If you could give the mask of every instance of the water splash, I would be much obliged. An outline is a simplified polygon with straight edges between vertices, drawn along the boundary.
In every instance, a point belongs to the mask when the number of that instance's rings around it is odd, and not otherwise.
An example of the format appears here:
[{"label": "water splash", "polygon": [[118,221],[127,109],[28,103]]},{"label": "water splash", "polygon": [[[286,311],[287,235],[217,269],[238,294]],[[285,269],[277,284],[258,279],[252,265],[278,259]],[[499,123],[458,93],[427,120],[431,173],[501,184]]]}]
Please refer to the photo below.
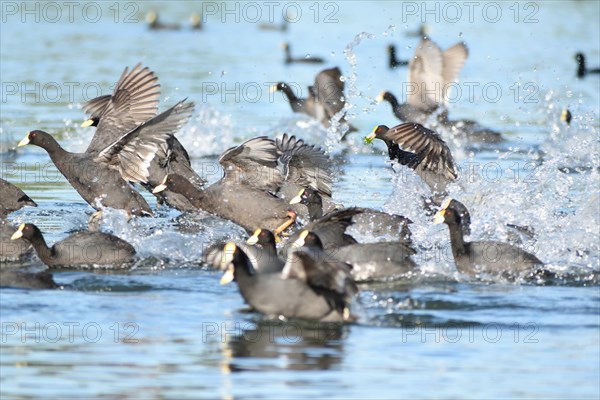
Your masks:
[{"label": "water splash", "polygon": [[372,40],[377,37],[373,34],[365,32],[361,32],[355,36],[352,42],[348,43],[344,51],[344,56],[350,65],[351,75],[344,74],[341,78],[346,83],[346,96],[344,109],[334,116],[332,120],[332,127],[328,131],[325,143],[326,150],[331,152],[334,147],[339,146],[340,138],[347,132],[346,128],[339,129],[339,122],[343,115],[347,120],[351,121],[356,118],[356,114],[351,111],[357,107],[353,102],[354,99],[363,97],[356,85],[358,75],[357,72],[357,58],[355,52],[355,48],[361,44],[365,39]]},{"label": "water splash", "polygon": [[219,155],[225,150],[246,136],[244,130],[236,126],[230,115],[223,115],[207,103],[197,107],[197,114],[193,116],[190,122],[176,135],[186,148],[191,158],[196,158],[214,155]]},{"label": "water splash", "polygon": [[[521,154],[514,154],[509,151],[499,154],[498,160],[513,160],[508,163],[494,161],[480,164],[478,169],[470,176],[463,175],[460,181],[448,187],[450,197],[456,198],[465,204],[471,213],[472,225],[471,240],[496,240],[515,243],[526,250],[533,253],[544,262],[557,265],[559,270],[565,267],[580,268],[596,275],[600,270],[600,235],[597,228],[600,223],[600,204],[597,192],[586,195],[590,188],[600,188],[600,174],[597,167],[598,145],[590,147],[591,143],[583,139],[577,146],[573,144],[572,136],[557,142],[550,136],[554,148],[562,149],[552,157],[546,155],[541,161],[534,156],[525,157]],[[418,203],[410,200],[416,198],[414,185],[407,185],[405,180],[396,179],[394,193],[386,205],[388,211],[403,213],[415,221],[412,227],[414,240],[429,250],[449,248],[449,239],[446,227],[433,226]],[[534,240],[525,240],[518,237],[506,224],[528,227],[535,233]],[[587,160],[576,157],[576,165],[572,164],[573,156],[582,151],[579,145],[587,148]],[[486,167],[491,166],[501,174],[485,175]],[[586,136],[591,128],[586,125],[585,132],[575,130],[574,134]],[[452,254],[442,260],[442,265],[452,264]],[[426,255],[423,261],[435,269],[436,262],[431,262]],[[573,170],[565,170],[565,165],[573,167]]]}]

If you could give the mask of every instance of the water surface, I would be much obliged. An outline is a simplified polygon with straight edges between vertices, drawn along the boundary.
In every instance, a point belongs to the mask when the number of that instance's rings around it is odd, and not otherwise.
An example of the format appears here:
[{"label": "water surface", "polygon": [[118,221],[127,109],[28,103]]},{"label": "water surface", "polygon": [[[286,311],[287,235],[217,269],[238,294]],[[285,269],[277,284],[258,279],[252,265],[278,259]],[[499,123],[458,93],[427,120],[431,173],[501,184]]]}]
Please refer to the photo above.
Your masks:
[{"label": "water surface", "polygon": [[[2,177],[20,185],[40,205],[10,215],[13,223],[36,222],[51,243],[84,226],[92,211],[56,170],[43,150],[34,147],[12,150],[28,130],[43,129],[55,135],[68,150],[82,151],[92,132],[78,126],[85,117],[79,107],[92,96],[108,93],[124,67],[143,62],[160,76],[162,109],[187,96],[197,104],[194,116],[178,135],[193,157],[193,166],[212,182],[221,176],[215,158],[228,147],[256,135],[276,136],[288,132],[329,148],[339,168],[333,195],[340,203],[373,207],[410,216],[419,252],[415,259],[423,272],[399,282],[363,286],[354,308],[360,322],[343,326],[272,320],[247,311],[235,285],[219,286],[219,274],[201,267],[202,250],[217,239],[242,239],[243,231],[232,224],[206,216],[195,222],[181,223],[175,210],[158,209],[157,217],[126,223],[119,213],[110,214],[105,228],[133,243],[143,261],[129,272],[61,271],[54,278],[66,288],[60,291],[1,290],[0,392],[3,398],[57,397],[202,398],[599,398],[600,300],[597,278],[600,268],[599,77],[575,78],[574,52],[585,51],[590,67],[600,66],[600,10],[597,2],[480,3],[470,19],[466,5],[457,2],[460,18],[443,3],[427,3],[432,12],[426,14],[421,2],[342,2],[298,3],[302,14],[283,32],[260,31],[243,3],[229,2],[233,15],[207,8],[204,31],[150,32],[142,21],[151,5],[164,20],[184,23],[201,5],[176,2],[118,3],[118,17],[112,3],[98,2],[102,15],[97,21],[79,8],[70,22],[65,8],[56,23],[50,9],[39,9],[39,22],[19,8],[3,8],[1,47],[2,112],[0,116]],[[360,140],[375,124],[396,124],[388,105],[373,102],[383,88],[402,96],[406,70],[387,69],[385,47],[395,42],[402,58],[410,56],[418,40],[404,34],[418,27],[422,16],[431,27],[432,38],[444,48],[464,39],[471,53],[450,109],[451,116],[475,119],[501,132],[508,140],[497,147],[473,147],[443,132],[464,174],[449,192],[468,206],[473,219],[472,239],[520,240],[520,244],[568,278],[548,284],[473,282],[456,272],[450,253],[446,226],[434,226],[419,210],[416,193],[424,189],[409,171],[389,166],[381,143],[365,147]],[[311,119],[293,114],[281,94],[269,95],[267,86],[282,79],[305,91],[321,66],[284,66],[280,43],[289,40],[296,55],[310,53],[326,58],[326,66],[340,66],[346,78],[349,121],[361,131],[343,145]],[[519,238],[505,228],[505,223],[532,226],[536,239]],[[559,122],[560,111],[567,106],[575,116],[570,128]],[[32,261],[27,268],[42,269],[40,262]],[[257,3],[266,21],[266,5]]]}]

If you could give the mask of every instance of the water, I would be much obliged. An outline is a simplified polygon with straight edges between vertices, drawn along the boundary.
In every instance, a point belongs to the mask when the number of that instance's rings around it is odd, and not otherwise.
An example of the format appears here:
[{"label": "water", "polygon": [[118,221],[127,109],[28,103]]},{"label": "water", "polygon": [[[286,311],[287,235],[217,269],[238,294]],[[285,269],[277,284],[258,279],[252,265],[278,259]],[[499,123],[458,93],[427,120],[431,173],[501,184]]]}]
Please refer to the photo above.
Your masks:
[{"label": "water", "polygon": [[[243,231],[231,224],[208,217],[179,224],[177,211],[159,209],[157,217],[127,224],[119,213],[110,213],[105,228],[135,244],[142,261],[130,272],[61,271],[54,274],[64,291],[1,290],[0,295],[2,331],[0,392],[3,398],[50,397],[117,397],[291,398],[312,397],[373,398],[599,398],[600,349],[598,271],[600,267],[600,226],[598,114],[600,100],[598,76],[575,80],[574,52],[585,51],[591,68],[600,65],[599,7],[597,2],[482,3],[474,8],[472,21],[464,3],[383,2],[300,3],[300,17],[291,2],[274,9],[277,23],[285,5],[297,20],[286,33],[259,31],[244,3],[227,3],[238,14],[222,14],[224,4],[205,2],[206,27],[202,32],[149,32],[143,23],[124,23],[130,18],[142,20],[150,5],[133,3],[99,3],[101,18],[75,7],[72,23],[64,7],[56,24],[54,9],[28,2],[32,14],[23,14],[22,3],[3,2],[1,152],[3,177],[20,185],[40,205],[11,215],[13,222],[36,222],[51,243],[84,226],[91,211],[38,148],[12,149],[29,129],[49,130],[68,150],[83,150],[92,133],[78,126],[84,118],[79,106],[88,98],[107,93],[124,68],[143,61],[161,77],[163,109],[186,96],[197,103],[195,116],[178,136],[192,154],[194,167],[212,182],[220,177],[215,157],[228,147],[254,135],[297,134],[310,142],[327,145],[340,168],[333,195],[337,201],[402,213],[414,220],[413,231],[421,252],[414,257],[424,272],[399,282],[363,286],[355,308],[360,323],[344,326],[275,321],[247,312],[235,285],[218,286],[219,273],[202,268],[199,259],[206,245],[223,238],[241,239]],[[463,175],[449,192],[471,208],[473,238],[515,241],[570,278],[547,285],[472,282],[456,273],[448,248],[447,227],[434,225],[418,211],[415,199],[419,184],[409,171],[391,169],[381,144],[365,147],[360,140],[376,124],[396,124],[388,105],[375,105],[374,98],[385,88],[402,97],[405,70],[387,70],[385,46],[395,42],[403,59],[409,57],[418,41],[403,34],[418,27],[422,14],[432,29],[432,38],[444,48],[464,39],[471,50],[450,116],[473,118],[503,133],[508,141],[496,147],[474,149],[446,135]],[[280,44],[287,39],[296,55],[308,53],[327,58],[326,66],[339,65],[345,75],[349,106],[347,119],[361,131],[346,146],[336,144],[334,135],[307,118],[292,114],[282,96],[268,94],[269,84],[283,79],[304,90],[320,67],[284,65]],[[152,3],[164,20],[185,23],[190,14],[203,8],[186,2]],[[519,238],[504,227],[506,222],[533,227],[536,239]],[[558,117],[565,106],[575,115],[571,127],[563,126]],[[267,6],[257,3],[266,21]],[[35,261],[28,267],[34,270],[43,267]]]}]

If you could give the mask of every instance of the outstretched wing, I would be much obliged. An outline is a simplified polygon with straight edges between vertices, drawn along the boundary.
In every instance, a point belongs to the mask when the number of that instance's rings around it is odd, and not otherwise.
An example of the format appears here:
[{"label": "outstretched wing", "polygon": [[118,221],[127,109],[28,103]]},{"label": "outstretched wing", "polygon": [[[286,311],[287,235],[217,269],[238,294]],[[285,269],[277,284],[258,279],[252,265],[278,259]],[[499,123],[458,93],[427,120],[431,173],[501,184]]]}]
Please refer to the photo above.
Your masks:
[{"label": "outstretched wing", "polygon": [[[340,210],[334,211],[326,215],[321,218],[306,225],[304,229],[308,230],[316,234],[321,239],[324,249],[334,248],[357,243],[353,237],[345,233],[346,229],[353,223],[352,219],[356,215],[363,213],[362,209],[354,208],[347,208]],[[299,237],[301,232],[297,231],[286,242],[282,250],[283,254],[288,254],[292,248],[291,244],[295,242]]]},{"label": "outstretched wing", "polygon": [[[229,265],[223,265],[223,260],[225,260],[226,255],[225,242],[218,242],[211,245],[204,251],[202,259],[205,264],[216,269],[226,269]],[[246,255],[254,270],[259,271],[261,258],[264,255],[260,253],[262,249],[255,246],[250,246],[236,242],[236,247],[240,248]]]},{"label": "outstretched wing", "polygon": [[447,145],[438,134],[420,124],[408,122],[389,129],[385,136],[390,140],[404,149],[416,155],[416,158],[407,165],[412,168],[418,173],[432,173],[451,181],[455,180],[458,176],[458,172],[451,153]]},{"label": "outstretched wing", "polygon": [[344,108],[344,83],[340,79],[342,74],[338,67],[335,67],[321,71],[317,74],[313,88],[314,94],[319,104],[321,104],[324,108],[327,119],[329,119],[339,112]]},{"label": "outstretched wing", "polygon": [[449,94],[451,87],[451,83],[458,81],[458,76],[464,65],[468,57],[468,50],[465,43],[459,43],[443,51],[443,68],[442,72],[443,84],[443,100],[446,104],[448,102]]},{"label": "outstretched wing", "polygon": [[158,111],[160,85],[157,83],[158,77],[147,67],[142,68],[140,63],[129,72],[126,67],[116,86],[112,96],[103,96],[90,100],[83,109],[93,117],[99,117],[99,122],[95,134],[86,152],[91,153],[97,153],[103,150],[111,143],[123,134],[128,132],[156,115]]},{"label": "outstretched wing", "polygon": [[194,109],[194,103],[188,102],[184,99],[171,108],[121,136],[105,149],[99,153],[95,160],[117,167],[124,179],[134,183],[146,183],[149,175],[148,168],[156,153],[166,145],[166,141],[189,119]]},{"label": "outstretched wing", "polygon": [[224,170],[224,181],[243,183],[253,188],[265,191],[276,192],[283,181],[283,177],[281,171],[279,170],[277,161],[279,157],[275,141],[264,136],[249,139],[237,147],[233,147],[227,150],[220,156],[219,161]]},{"label": "outstretched wing", "polygon": [[277,150],[281,155],[280,160],[283,170],[283,175],[287,181],[291,182],[301,187],[310,188],[322,194],[331,196],[332,190],[333,179],[330,160],[321,148],[306,144],[303,140],[298,139],[294,136],[289,136],[286,132],[281,139],[276,139]]},{"label": "outstretched wing", "polygon": [[103,95],[92,99],[85,103],[83,107],[84,112],[88,114],[92,118],[101,116],[107,108],[112,98],[112,95]]},{"label": "outstretched wing", "polygon": [[410,86],[407,90],[407,103],[419,109],[427,110],[435,107],[443,101],[442,95],[443,79],[443,55],[441,50],[434,42],[427,38],[423,38],[416,49],[413,57],[410,61],[408,71],[408,81]]},{"label": "outstretched wing", "polygon": [[284,279],[298,279],[305,282],[310,286],[322,290],[331,291],[343,295],[350,295],[357,292],[357,288],[351,276],[350,272],[352,268],[349,264],[342,262],[328,256],[322,251],[313,251],[309,248],[301,248],[297,250],[289,253],[281,274]]}]

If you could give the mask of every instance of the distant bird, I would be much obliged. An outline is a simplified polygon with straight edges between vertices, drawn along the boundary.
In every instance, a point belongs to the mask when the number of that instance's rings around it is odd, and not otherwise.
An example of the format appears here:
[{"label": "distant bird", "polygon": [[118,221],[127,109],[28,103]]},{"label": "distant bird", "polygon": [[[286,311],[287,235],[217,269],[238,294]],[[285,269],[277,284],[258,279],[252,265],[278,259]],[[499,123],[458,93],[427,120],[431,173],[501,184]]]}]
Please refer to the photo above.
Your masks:
[{"label": "distant bird", "polygon": [[200,15],[196,13],[193,13],[190,18],[190,25],[192,30],[202,30],[203,26],[202,23],[202,19]]},{"label": "distant bird", "polygon": [[571,124],[572,116],[571,112],[567,109],[564,109],[561,114],[560,119],[562,121],[569,125]]},{"label": "distant bird", "polygon": [[284,18],[281,24],[265,23],[259,23],[258,28],[262,30],[275,31],[283,31],[281,32],[287,31],[288,27],[288,20]]},{"label": "distant bird", "polygon": [[[502,141],[500,133],[484,127],[475,121],[466,119],[456,120],[450,120],[446,106],[450,97],[450,91],[468,57],[468,51],[465,43],[459,43],[442,52],[441,48],[428,38],[423,38],[415,51],[414,57],[410,60],[409,65],[407,89],[407,103],[400,103],[393,94],[388,91],[383,91],[375,100],[379,102],[386,101],[391,105],[394,115],[403,122],[414,122],[436,128],[437,124],[457,134],[461,134],[471,141],[494,143]],[[437,121],[429,121],[430,116],[437,112]]]},{"label": "distant bird", "polygon": [[429,26],[425,24],[421,24],[418,30],[412,31],[408,31],[406,32],[406,36],[423,38],[425,36],[429,36],[430,34],[430,30]]},{"label": "distant bird", "polygon": [[[254,254],[257,261],[256,269],[260,272],[281,272],[286,261],[278,256],[276,244],[279,239],[270,230],[259,228],[254,232],[252,236],[247,239],[245,246],[243,249],[248,255]],[[246,250],[247,247],[255,250]]]},{"label": "distant bird", "polygon": [[[282,91],[287,98],[293,111],[297,113],[304,113],[320,121],[325,127],[329,127],[332,117],[344,109],[345,103],[345,93],[344,95],[345,84],[341,79],[342,74],[338,66],[320,71],[315,78],[314,85],[308,87],[308,98],[298,98],[292,89],[287,83],[281,82],[271,86],[270,91]],[[343,116],[339,122],[342,123],[347,123]],[[354,131],[357,129],[350,125],[349,131]]]},{"label": "distant bird", "polygon": [[580,52],[575,55],[575,59],[577,62],[577,76],[578,78],[582,78],[586,75],[590,73],[594,73],[596,74],[600,73],[600,68],[594,68],[590,69],[586,68],[586,64],[585,57],[583,53]]},{"label": "distant bird", "polygon": [[146,21],[150,30],[180,30],[181,26],[178,24],[174,24],[164,23],[160,22],[158,15],[155,11],[151,11],[146,14]]},{"label": "distant bird", "polygon": [[395,68],[401,66],[405,66],[409,65],[409,60],[398,60],[396,57],[396,47],[392,44],[391,43],[388,47],[389,64],[389,68]]},{"label": "distant bird", "polygon": [[304,57],[298,57],[300,58],[292,57],[291,54],[290,45],[286,42],[281,45],[285,52],[285,64],[296,63],[323,63],[324,59],[320,57],[311,56],[307,55]]},{"label": "distant bird", "polygon": [[407,103],[392,102],[393,94],[384,91],[376,100],[380,101],[385,100],[391,102],[395,116],[405,122],[415,122],[423,124],[432,113],[447,103],[452,83],[456,81],[460,72],[464,65],[468,56],[468,51],[465,43],[458,43],[443,52],[435,43],[428,38],[424,38],[417,47],[413,57],[410,61],[408,72]]}]

